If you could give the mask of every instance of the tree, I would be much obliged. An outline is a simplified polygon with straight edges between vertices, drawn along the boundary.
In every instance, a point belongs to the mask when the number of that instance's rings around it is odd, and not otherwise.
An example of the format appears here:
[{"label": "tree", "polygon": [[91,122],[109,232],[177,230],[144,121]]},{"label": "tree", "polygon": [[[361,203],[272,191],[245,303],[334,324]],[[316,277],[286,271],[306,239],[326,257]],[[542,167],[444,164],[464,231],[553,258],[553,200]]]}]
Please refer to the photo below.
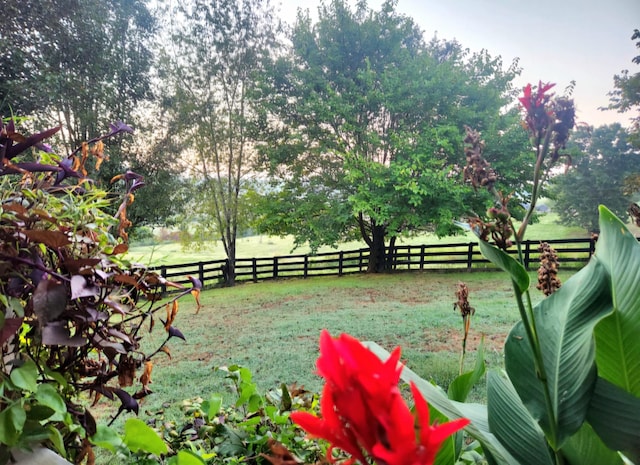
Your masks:
[{"label": "tree", "polygon": [[[21,1],[9,0],[2,5],[3,17],[10,19],[0,23],[0,46],[7,51],[0,56],[0,113],[30,116],[34,126],[62,126],[59,145],[69,151],[107,130],[110,122],[123,121],[153,139],[159,128],[155,121],[148,122],[143,115],[149,114],[148,105],[141,111],[142,106],[152,99],[151,77],[150,70],[153,62],[152,43],[156,30],[156,21],[144,0],[85,0],[67,0]],[[92,173],[92,177],[105,188],[113,176],[129,168],[145,176],[147,188],[138,198],[132,209],[137,225],[163,222],[174,213],[177,202],[169,196],[175,189],[177,165],[154,157],[159,151],[149,146],[132,145],[131,138],[121,138],[108,142],[109,159],[103,162],[99,173]],[[165,191],[164,202],[157,201],[159,191]]]},{"label": "tree", "polygon": [[[620,112],[625,112],[635,108],[638,111],[638,115],[632,118],[632,128],[630,141],[637,147],[640,147],[640,72],[630,75],[628,70],[624,70],[618,75],[614,75],[614,85],[615,89],[609,93],[610,101],[609,109],[615,109]],[[636,47],[640,48],[640,30],[635,29],[633,34],[630,40],[637,40]],[[638,55],[631,60],[635,65],[640,65],[640,55]]]},{"label": "tree", "polygon": [[465,212],[464,198],[468,190],[456,182],[452,165],[462,158],[462,136],[464,123],[485,131],[504,104],[516,71],[514,66],[504,73],[500,59],[492,58],[485,52],[470,56],[458,43],[434,40],[425,44],[422,33],[411,19],[395,11],[395,1],[385,1],[379,11],[371,11],[363,0],[353,10],[343,0],[334,0],[319,7],[319,21],[314,25],[308,14],[300,12],[291,36],[293,51],[276,63],[268,92],[270,103],[271,140],[260,147],[265,165],[274,179],[273,189],[261,205],[261,231],[275,234],[294,234],[297,244],[308,242],[313,248],[323,244],[333,245],[347,238],[361,237],[370,248],[369,272],[385,269],[385,247],[402,234],[428,227],[441,235],[450,232],[453,218]]},{"label": "tree", "polygon": [[143,0],[111,0],[107,1],[47,0],[43,2],[16,2],[11,0],[3,6],[3,12],[10,13],[12,21],[4,21],[0,27],[3,48],[11,51],[2,58],[4,66],[0,72],[0,100],[3,104],[2,113],[10,106],[15,114],[36,116],[47,124],[65,124],[64,142],[68,150],[75,148],[83,141],[92,139],[106,129],[110,121],[125,120],[132,125],[134,111],[141,101],[150,97],[150,79],[149,70],[152,60],[150,41],[154,33],[155,21]]},{"label": "tree", "polygon": [[560,216],[560,222],[567,225],[580,226],[590,232],[598,232],[598,204],[604,204],[620,218],[627,218],[626,211],[629,205],[629,197],[625,192],[625,179],[640,169],[640,152],[632,146],[628,133],[619,123],[596,128],[586,127],[578,128],[573,137],[573,144],[568,147],[573,155],[573,162],[568,171],[553,178],[551,194],[556,201],[555,208]]},{"label": "tree", "polygon": [[264,73],[265,65],[276,51],[278,25],[268,0],[216,0],[210,1],[194,0],[178,7],[171,16],[175,28],[172,38],[176,53],[167,53],[167,77],[172,86],[167,93],[166,105],[173,118],[172,127],[178,137],[186,143],[183,148],[191,151],[195,158],[194,169],[202,182],[198,184],[207,191],[203,198],[209,199],[213,206],[209,213],[213,218],[228,260],[227,285],[233,285],[235,278],[236,240],[238,232],[241,193],[250,174],[255,142],[260,128],[260,95],[256,93],[257,85]]}]

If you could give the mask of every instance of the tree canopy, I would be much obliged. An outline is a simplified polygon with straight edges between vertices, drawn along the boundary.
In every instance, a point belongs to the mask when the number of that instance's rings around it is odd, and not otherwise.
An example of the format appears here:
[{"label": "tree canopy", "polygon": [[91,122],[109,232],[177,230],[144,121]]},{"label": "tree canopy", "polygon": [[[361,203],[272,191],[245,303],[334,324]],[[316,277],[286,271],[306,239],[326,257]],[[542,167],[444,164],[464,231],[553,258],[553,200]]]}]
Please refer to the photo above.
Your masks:
[{"label": "tree canopy", "polygon": [[598,205],[603,204],[621,218],[627,218],[627,211],[630,201],[629,193],[625,189],[625,180],[631,175],[637,172],[640,165],[640,152],[632,146],[628,133],[619,123],[596,128],[586,127],[579,127],[573,135],[571,145],[567,148],[573,153],[571,167],[564,173],[553,178],[551,193],[556,202],[554,208],[559,214],[561,223],[584,228],[590,232],[598,232]]},{"label": "tree canopy", "polygon": [[251,171],[255,143],[261,129],[260,95],[257,88],[268,62],[277,49],[277,25],[272,7],[264,0],[220,0],[208,1],[194,0],[183,3],[170,13],[174,27],[171,39],[173,47],[165,51],[163,76],[168,84],[164,104],[171,121],[172,133],[183,141],[182,152],[189,150],[193,160],[192,171],[198,179],[200,212],[208,217],[206,222],[214,224],[216,237],[221,239],[228,261],[227,283],[233,285],[237,235],[240,222],[242,195],[246,189],[246,181]]},{"label": "tree canopy", "polygon": [[[631,142],[638,147],[640,147],[640,72],[630,73],[629,70],[623,70],[620,74],[614,76],[614,90],[609,93],[610,101],[609,109],[615,109],[620,112],[624,112],[635,109],[638,114],[632,118]],[[636,47],[640,49],[640,29],[635,29],[630,40],[636,40]],[[634,64],[640,65],[640,54],[631,59]]]},{"label": "tree canopy", "polygon": [[308,14],[300,13],[293,28],[291,53],[277,60],[266,95],[270,96],[269,117],[265,120],[271,123],[271,139],[261,147],[263,161],[277,181],[262,206],[262,230],[269,233],[294,234],[298,243],[308,242],[313,246],[332,244],[344,239],[359,236],[371,247],[370,271],[383,270],[385,243],[409,232],[428,228],[442,235],[451,231],[452,219],[465,213],[469,192],[456,177],[455,165],[463,159],[462,141],[465,123],[480,130],[497,133],[500,109],[510,100],[511,82],[517,72],[515,64],[504,71],[502,61],[485,52],[470,54],[457,43],[434,39],[427,42],[412,19],[395,11],[395,1],[384,1],[379,11],[373,11],[362,1],[353,10],[343,0],[334,0],[319,7],[319,20],[314,24]]}]

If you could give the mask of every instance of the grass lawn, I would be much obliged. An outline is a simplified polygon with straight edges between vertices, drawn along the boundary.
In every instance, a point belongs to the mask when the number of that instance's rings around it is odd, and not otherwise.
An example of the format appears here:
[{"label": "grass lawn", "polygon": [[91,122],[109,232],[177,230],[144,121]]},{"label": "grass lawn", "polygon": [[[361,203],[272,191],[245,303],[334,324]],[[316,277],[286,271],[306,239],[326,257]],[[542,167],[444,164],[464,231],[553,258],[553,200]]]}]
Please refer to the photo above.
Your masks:
[{"label": "grass lawn", "polygon": [[[481,336],[485,338],[487,364],[493,368],[502,366],[502,347],[505,336],[518,317],[510,284],[505,274],[500,272],[452,273],[424,272],[383,275],[356,275],[262,282],[206,291],[202,297],[204,307],[197,316],[192,302],[188,298],[183,300],[174,326],[184,333],[187,341],[173,340],[170,345],[172,359],[161,354],[155,360],[152,389],[154,393],[141,404],[140,419],[162,410],[166,419],[178,419],[181,400],[201,396],[207,399],[213,392],[222,392],[228,402],[234,401],[229,394],[224,394],[227,385],[222,376],[214,372],[214,367],[237,364],[250,368],[261,391],[296,382],[313,391],[321,390],[321,379],[314,374],[320,330],[326,328],[333,334],[347,332],[361,339],[374,341],[389,349],[399,345],[403,347],[403,361],[422,376],[446,388],[457,373],[460,350],[462,319],[453,309],[456,282],[464,280],[470,288],[470,301],[476,312],[471,325],[471,338],[468,344],[467,367],[471,368]],[[152,334],[145,336],[145,343],[160,342],[165,336],[159,323]],[[484,398],[484,386],[471,395],[477,400]],[[534,288],[533,296],[536,301],[542,297]],[[99,408],[102,418],[110,412]]]}]

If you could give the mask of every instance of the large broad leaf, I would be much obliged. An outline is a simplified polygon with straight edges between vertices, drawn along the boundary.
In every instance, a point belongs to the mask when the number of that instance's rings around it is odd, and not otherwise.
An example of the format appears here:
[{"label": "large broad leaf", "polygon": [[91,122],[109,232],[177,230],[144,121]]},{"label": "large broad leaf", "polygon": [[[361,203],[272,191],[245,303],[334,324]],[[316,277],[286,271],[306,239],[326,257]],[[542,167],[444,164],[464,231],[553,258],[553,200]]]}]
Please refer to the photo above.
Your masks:
[{"label": "large broad leaf", "polygon": [[[563,287],[541,302],[534,310],[535,322],[547,382],[548,396],[544,391],[544,386],[534,367],[534,356],[523,323],[519,321],[509,334],[505,346],[505,367],[518,394],[534,418],[538,420],[552,447],[560,447],[564,441],[578,431],[584,421],[596,379],[595,350],[593,336],[594,327],[603,318],[611,313],[612,309],[606,270],[597,260],[592,260],[587,266],[568,280]],[[549,399],[553,417],[548,413],[547,398]]]},{"label": "large broad leaf", "polygon": [[604,443],[612,449],[622,451],[638,465],[640,461],[640,398],[636,397],[604,379],[598,378],[588,413],[587,419]]},{"label": "large broad leaf", "polygon": [[126,445],[132,452],[136,452],[140,450],[159,456],[168,452],[167,446],[160,436],[150,427],[141,420],[135,418],[131,418],[126,421],[124,428],[124,436],[123,440]]},{"label": "large broad leaf", "polygon": [[512,257],[502,250],[484,241],[480,240],[479,245],[482,254],[495,265],[510,275],[514,284],[520,295],[528,289],[530,284],[530,279],[525,267]]},{"label": "large broad leaf", "polygon": [[[461,441],[461,431],[451,436],[447,437],[440,447],[435,459],[434,465],[452,465],[456,463],[457,457],[460,450],[456,443],[459,437]],[[430,422],[446,423],[449,420],[437,410],[430,406]]]},{"label": "large broad leaf", "polygon": [[600,206],[600,226],[601,232],[597,243],[595,255],[604,265],[610,275],[614,312],[596,327],[596,358],[599,376],[617,385],[640,398],[640,245],[636,239],[626,228],[624,224],[607,209]]},{"label": "large broad leaf", "polygon": [[488,419],[491,430],[500,441],[514,457],[524,464],[549,465],[554,465],[554,460],[551,454],[543,432],[522,403],[509,380],[503,378],[494,371],[490,371],[487,379]]},{"label": "large broad leaf", "polygon": [[562,449],[562,453],[569,465],[624,465],[623,460],[617,452],[607,447],[595,433],[588,423],[584,423],[580,430],[566,442]]},{"label": "large broad leaf", "polygon": [[[441,388],[433,385],[405,366],[402,371],[401,378],[406,382],[413,381],[431,407],[436,409],[448,419],[467,418],[472,421],[464,430],[478,440],[482,445],[485,453],[491,465],[525,465],[515,459],[489,430],[486,406],[473,403],[461,403],[450,400]],[[390,353],[376,343],[370,342],[363,343],[383,361],[389,358]]]}]

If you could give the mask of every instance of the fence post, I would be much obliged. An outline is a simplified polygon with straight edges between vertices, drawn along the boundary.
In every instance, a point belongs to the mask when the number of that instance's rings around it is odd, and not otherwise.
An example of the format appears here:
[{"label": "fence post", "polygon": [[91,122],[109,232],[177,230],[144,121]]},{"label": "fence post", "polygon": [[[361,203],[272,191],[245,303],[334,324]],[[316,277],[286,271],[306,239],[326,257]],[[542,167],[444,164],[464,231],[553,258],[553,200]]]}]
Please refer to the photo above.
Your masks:
[{"label": "fence post", "polygon": [[306,278],[308,277],[309,259],[309,256],[305,254],[304,259],[304,264],[303,277]]},{"label": "fence post", "polygon": [[253,282],[257,282],[258,281],[257,272],[257,260],[254,256],[254,258],[252,258],[252,276]]},{"label": "fence post", "polygon": [[341,276],[343,275],[343,267],[344,253],[345,252],[341,251],[339,253],[339,260],[338,271],[338,275]]},{"label": "fence post", "polygon": [[589,245],[589,259],[590,259],[595,251],[596,241],[596,237],[598,236],[592,235],[591,234]]},{"label": "fence post", "polygon": [[426,247],[423,243],[423,245],[421,245],[420,259],[420,270],[424,270],[425,260],[425,253]]},{"label": "fence post", "polygon": [[198,263],[198,277],[203,287],[205,287],[204,268],[204,264],[202,261]]},{"label": "fence post", "polygon": [[277,279],[278,277],[278,257],[274,257],[273,260],[273,279]]},{"label": "fence post", "polygon": [[[166,281],[167,273],[167,268],[164,264],[160,269],[160,273],[163,280],[164,281]],[[167,290],[167,288],[163,281],[162,287],[162,292],[163,296],[166,292]]]},{"label": "fence post", "polygon": [[468,242],[467,262],[467,269],[469,272],[472,268],[473,262],[473,253],[474,245],[476,245],[472,242]]},{"label": "fence post", "polygon": [[530,257],[531,247],[531,243],[530,239],[525,241],[524,262],[524,266],[526,270],[529,270]]}]

